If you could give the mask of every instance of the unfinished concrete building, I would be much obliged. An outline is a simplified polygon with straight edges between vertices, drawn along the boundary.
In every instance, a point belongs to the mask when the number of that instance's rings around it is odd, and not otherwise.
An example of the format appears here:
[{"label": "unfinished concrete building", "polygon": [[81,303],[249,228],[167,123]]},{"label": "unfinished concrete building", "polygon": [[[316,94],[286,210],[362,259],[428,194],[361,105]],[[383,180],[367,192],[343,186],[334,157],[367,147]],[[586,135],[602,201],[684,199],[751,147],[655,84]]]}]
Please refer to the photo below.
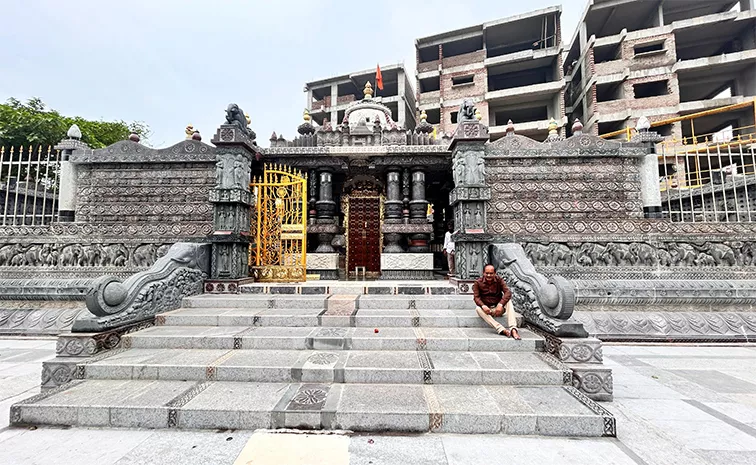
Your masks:
[{"label": "unfinished concrete building", "polygon": [[442,132],[451,133],[456,127],[458,108],[464,99],[471,98],[482,115],[482,122],[490,127],[491,139],[504,136],[508,119],[515,121],[518,133],[542,140],[547,136],[549,119],[555,118],[560,128],[564,125],[563,93],[564,87],[560,22],[561,5],[497,20],[416,40],[417,72],[417,97],[419,111],[426,111],[428,122],[438,126]]},{"label": "unfinished concrete building", "polygon": [[[577,118],[584,122],[584,130],[596,134],[605,134],[634,126],[638,116],[644,115],[653,123],[752,99],[756,92],[756,13],[753,0],[697,0],[675,1],[651,0],[590,0],[571,42],[564,64],[567,85],[565,95],[565,111],[570,120]],[[708,116],[703,126],[694,128],[684,122],[677,121],[654,128],[663,135],[689,138],[697,134],[710,134],[728,127],[743,127],[754,123],[753,111]]]},{"label": "unfinished concrete building", "polygon": [[335,125],[341,123],[344,118],[346,109],[355,102],[362,100],[364,87],[366,82],[371,82],[375,93],[374,100],[385,105],[391,110],[392,118],[398,125],[412,130],[416,124],[416,104],[414,92],[408,80],[406,72],[402,64],[380,66],[384,89],[378,90],[375,82],[376,74],[375,68],[306,83],[305,87],[306,97],[306,106],[315,122],[322,126],[326,120]]}]

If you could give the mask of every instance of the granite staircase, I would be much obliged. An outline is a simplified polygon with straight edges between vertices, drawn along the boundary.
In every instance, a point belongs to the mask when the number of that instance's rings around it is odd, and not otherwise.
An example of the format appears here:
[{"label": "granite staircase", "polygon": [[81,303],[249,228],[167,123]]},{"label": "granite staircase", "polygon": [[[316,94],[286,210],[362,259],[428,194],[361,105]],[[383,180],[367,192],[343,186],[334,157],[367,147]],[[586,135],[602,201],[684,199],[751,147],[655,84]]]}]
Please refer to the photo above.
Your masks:
[{"label": "granite staircase", "polygon": [[266,292],[234,295],[202,295],[185,299],[181,309],[156,316],[156,326],[124,336],[120,347],[87,360],[76,367],[76,379],[12,407],[11,422],[19,424],[165,428],[236,429],[276,428],[331,429],[384,432],[431,432],[574,436],[612,436],[615,432],[614,418],[606,410],[572,387],[572,372],[555,357],[544,352],[544,338],[522,328],[520,342],[497,335],[474,314],[470,295],[273,294]]}]

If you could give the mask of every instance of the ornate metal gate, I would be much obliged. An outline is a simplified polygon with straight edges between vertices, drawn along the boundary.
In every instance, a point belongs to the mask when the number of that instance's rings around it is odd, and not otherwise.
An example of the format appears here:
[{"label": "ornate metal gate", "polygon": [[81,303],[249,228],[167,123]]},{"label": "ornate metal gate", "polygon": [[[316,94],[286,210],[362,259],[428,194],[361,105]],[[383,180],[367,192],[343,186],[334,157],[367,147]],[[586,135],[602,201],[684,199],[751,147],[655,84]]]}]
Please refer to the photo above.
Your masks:
[{"label": "ornate metal gate", "polygon": [[250,276],[261,282],[294,282],[306,280],[306,238],[307,210],[306,206],[307,178],[302,173],[282,165],[265,165],[263,178],[254,178],[249,190],[255,195],[255,206],[251,213],[251,240],[249,261],[250,269]]}]

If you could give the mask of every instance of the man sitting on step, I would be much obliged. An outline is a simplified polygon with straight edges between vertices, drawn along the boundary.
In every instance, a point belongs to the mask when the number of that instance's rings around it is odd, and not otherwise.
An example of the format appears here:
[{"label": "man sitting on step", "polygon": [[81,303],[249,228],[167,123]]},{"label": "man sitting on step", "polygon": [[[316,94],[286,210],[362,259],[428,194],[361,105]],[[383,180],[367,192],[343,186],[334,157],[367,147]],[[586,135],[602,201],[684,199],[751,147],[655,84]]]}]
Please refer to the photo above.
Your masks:
[{"label": "man sitting on step", "polygon": [[[512,294],[503,279],[497,275],[494,266],[489,264],[484,267],[483,277],[477,279],[473,285],[473,289],[474,301],[476,305],[476,311],[479,316],[500,335],[510,336],[517,340],[521,340],[516,325],[515,314],[511,300]],[[494,317],[501,317],[506,309],[506,317],[507,329],[494,319]]]}]

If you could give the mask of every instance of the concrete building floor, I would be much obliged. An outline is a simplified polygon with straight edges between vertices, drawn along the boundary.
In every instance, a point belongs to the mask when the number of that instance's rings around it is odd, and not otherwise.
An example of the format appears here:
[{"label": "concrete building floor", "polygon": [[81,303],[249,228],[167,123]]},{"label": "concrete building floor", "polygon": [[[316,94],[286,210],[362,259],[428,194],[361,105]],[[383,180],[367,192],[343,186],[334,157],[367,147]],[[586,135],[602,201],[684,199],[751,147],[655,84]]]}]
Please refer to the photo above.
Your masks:
[{"label": "concrete building floor", "polygon": [[200,464],[366,464],[497,464],[512,463],[653,465],[756,464],[756,345],[604,345],[605,364],[614,370],[615,402],[602,404],[617,417],[618,438],[588,439],[427,434],[410,436],[359,434],[309,434],[261,431],[200,431],[100,429],[13,428],[7,427],[10,405],[38,392],[42,361],[54,357],[55,339],[0,338],[0,464],[24,465],[29,464]]}]

